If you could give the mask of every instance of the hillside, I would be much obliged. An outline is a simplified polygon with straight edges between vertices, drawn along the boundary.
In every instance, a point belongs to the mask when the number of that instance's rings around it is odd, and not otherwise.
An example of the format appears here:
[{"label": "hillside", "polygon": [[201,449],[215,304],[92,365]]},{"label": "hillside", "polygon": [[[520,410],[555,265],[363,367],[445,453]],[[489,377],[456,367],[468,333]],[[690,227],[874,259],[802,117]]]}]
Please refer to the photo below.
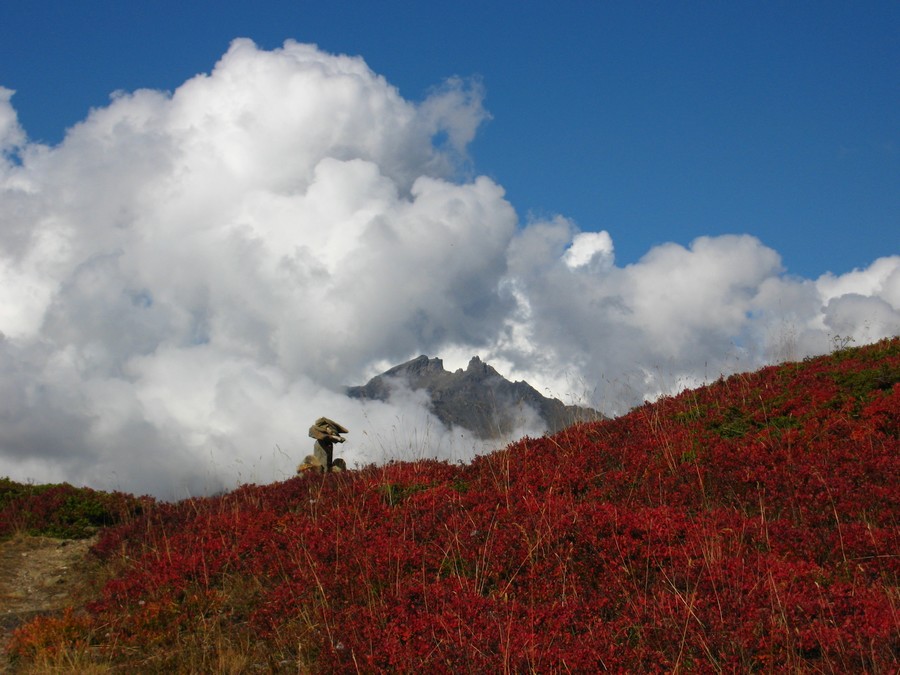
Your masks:
[{"label": "hillside", "polygon": [[454,372],[446,371],[441,360],[423,355],[397,366],[373,378],[366,385],[349,387],[345,391],[352,398],[387,401],[397,386],[406,386],[413,390],[426,390],[430,398],[430,408],[438,419],[448,428],[458,426],[469,430],[482,439],[506,438],[532,414],[538,415],[552,434],[578,422],[599,419],[603,416],[597,411],[584,407],[564,404],[557,399],[544,396],[525,381],[510,382],[478,357],[473,357],[465,370],[459,369]]},{"label": "hillside", "polygon": [[[15,665],[68,671],[211,672],[710,672],[896,672],[900,663],[900,554],[900,338],[878,344],[743,374],[636,409],[620,418],[577,425],[550,437],[522,440],[463,466],[436,462],[394,463],[341,474],[306,475],[272,485],[248,486],[218,497],[167,503],[144,501],[118,524],[103,527],[93,551],[113,576],[93,602],[23,625],[8,647]],[[40,510],[40,494],[27,509]]]}]

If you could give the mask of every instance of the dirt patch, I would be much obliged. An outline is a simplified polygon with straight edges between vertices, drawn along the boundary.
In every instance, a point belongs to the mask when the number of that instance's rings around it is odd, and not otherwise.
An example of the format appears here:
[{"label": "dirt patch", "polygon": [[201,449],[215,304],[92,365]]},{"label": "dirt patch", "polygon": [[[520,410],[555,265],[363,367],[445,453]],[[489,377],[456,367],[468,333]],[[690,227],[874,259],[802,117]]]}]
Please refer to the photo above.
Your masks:
[{"label": "dirt patch", "polygon": [[97,539],[67,540],[19,535],[0,543],[0,672],[6,672],[9,667],[6,650],[13,631],[36,616],[61,611],[65,606],[81,605],[97,591],[102,566],[88,550]]}]

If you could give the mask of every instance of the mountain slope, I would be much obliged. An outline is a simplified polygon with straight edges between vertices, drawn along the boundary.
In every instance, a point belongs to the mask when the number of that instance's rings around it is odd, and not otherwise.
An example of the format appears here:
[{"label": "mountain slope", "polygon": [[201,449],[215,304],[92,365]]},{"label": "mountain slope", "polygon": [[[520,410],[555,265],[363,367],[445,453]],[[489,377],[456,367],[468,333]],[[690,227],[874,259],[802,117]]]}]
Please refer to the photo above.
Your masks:
[{"label": "mountain slope", "polygon": [[79,612],[33,622],[18,631],[10,650],[22,666],[64,654],[68,663],[183,672],[268,670],[274,672],[824,672],[896,672],[900,664],[898,604],[900,589],[900,338],[734,377],[638,408],[621,418],[578,425],[550,437],[523,440],[463,466],[430,461],[392,464],[334,475],[307,475],[267,486],[248,486],[219,497],[147,506],[142,516],[104,531],[94,551],[119,571],[98,600]]},{"label": "mountain slope", "polygon": [[386,401],[397,386],[406,386],[414,390],[424,389],[430,394],[433,413],[447,427],[460,426],[485,439],[507,437],[532,412],[540,416],[551,434],[580,421],[594,420],[601,417],[599,412],[583,407],[564,404],[556,399],[545,397],[525,381],[510,382],[476,356],[471,359],[466,369],[450,372],[444,369],[442,360],[423,355],[394,367],[370,380],[366,385],[346,388],[347,395],[353,398]]}]

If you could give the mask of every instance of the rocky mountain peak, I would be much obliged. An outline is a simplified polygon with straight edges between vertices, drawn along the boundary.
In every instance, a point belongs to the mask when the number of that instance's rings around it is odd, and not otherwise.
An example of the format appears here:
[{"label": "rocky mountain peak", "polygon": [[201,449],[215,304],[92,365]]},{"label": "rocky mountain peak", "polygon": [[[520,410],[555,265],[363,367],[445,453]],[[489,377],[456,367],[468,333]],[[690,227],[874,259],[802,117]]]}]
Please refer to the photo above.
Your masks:
[{"label": "rocky mountain peak", "polygon": [[550,432],[555,432],[578,421],[603,417],[597,411],[577,406],[567,406],[557,399],[545,397],[525,381],[510,382],[477,356],[472,357],[465,370],[459,369],[452,373],[444,369],[442,359],[421,356],[394,367],[371,379],[366,385],[347,387],[346,394],[353,398],[385,401],[389,400],[393,390],[402,384],[414,390],[425,389],[430,395],[432,412],[448,427],[459,426],[469,430],[481,438],[499,438],[512,432],[528,411],[535,413],[542,419]]},{"label": "rocky mountain peak", "polygon": [[493,375],[500,377],[495,369],[481,361],[481,360],[477,355],[472,357],[465,371],[467,374],[482,377]]},{"label": "rocky mountain peak", "polygon": [[414,359],[394,367],[383,373],[383,376],[413,375],[422,376],[445,372],[443,362],[440,358],[430,358],[425,355],[420,355]]}]

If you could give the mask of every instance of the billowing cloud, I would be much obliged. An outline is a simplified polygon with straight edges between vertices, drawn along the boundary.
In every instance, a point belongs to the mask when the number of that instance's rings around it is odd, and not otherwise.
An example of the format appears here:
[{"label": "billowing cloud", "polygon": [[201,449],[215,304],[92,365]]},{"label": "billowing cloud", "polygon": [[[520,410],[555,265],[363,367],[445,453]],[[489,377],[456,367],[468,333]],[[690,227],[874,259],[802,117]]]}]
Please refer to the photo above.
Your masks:
[{"label": "billowing cloud", "polygon": [[570,246],[563,256],[566,265],[573,269],[593,265],[608,268],[614,262],[614,248],[611,236],[605,231],[598,232],[582,232],[574,235]]},{"label": "billowing cloud", "polygon": [[[25,134],[18,122],[16,113],[10,102],[11,97],[15,93],[11,90],[0,86],[0,156],[4,155],[8,155],[18,148],[25,140]],[[3,159],[9,161],[5,156]]]},{"label": "billowing cloud", "polygon": [[[659,245],[634,264],[617,266],[609,232],[582,232],[564,217],[520,224],[500,185],[485,177],[468,178],[467,145],[486,116],[480,83],[451,79],[418,103],[407,101],[360,58],[334,55],[292,41],[270,52],[238,39],[209,74],[197,75],[170,93],[147,90],[115,93],[107,106],[93,110],[54,147],[29,142],[17,119],[8,88],[0,93],[0,475],[43,481],[61,480],[168,496],[284,477],[309,450],[306,428],[323,413],[352,428],[343,453],[350,464],[429,455],[464,460],[485,448],[460,429],[445,433],[417,392],[400,392],[389,404],[353,401],[341,395],[341,385],[362,383],[376,372],[420,353],[439,356],[455,368],[476,353],[513,379],[526,379],[549,394],[619,412],[650,397],[738,370],[827,350],[836,336],[862,343],[900,332],[900,256],[886,257],[850,274],[807,280],[785,275],[778,254],[751,236],[700,237],[688,246]],[[521,431],[537,431],[528,419]]]}]

